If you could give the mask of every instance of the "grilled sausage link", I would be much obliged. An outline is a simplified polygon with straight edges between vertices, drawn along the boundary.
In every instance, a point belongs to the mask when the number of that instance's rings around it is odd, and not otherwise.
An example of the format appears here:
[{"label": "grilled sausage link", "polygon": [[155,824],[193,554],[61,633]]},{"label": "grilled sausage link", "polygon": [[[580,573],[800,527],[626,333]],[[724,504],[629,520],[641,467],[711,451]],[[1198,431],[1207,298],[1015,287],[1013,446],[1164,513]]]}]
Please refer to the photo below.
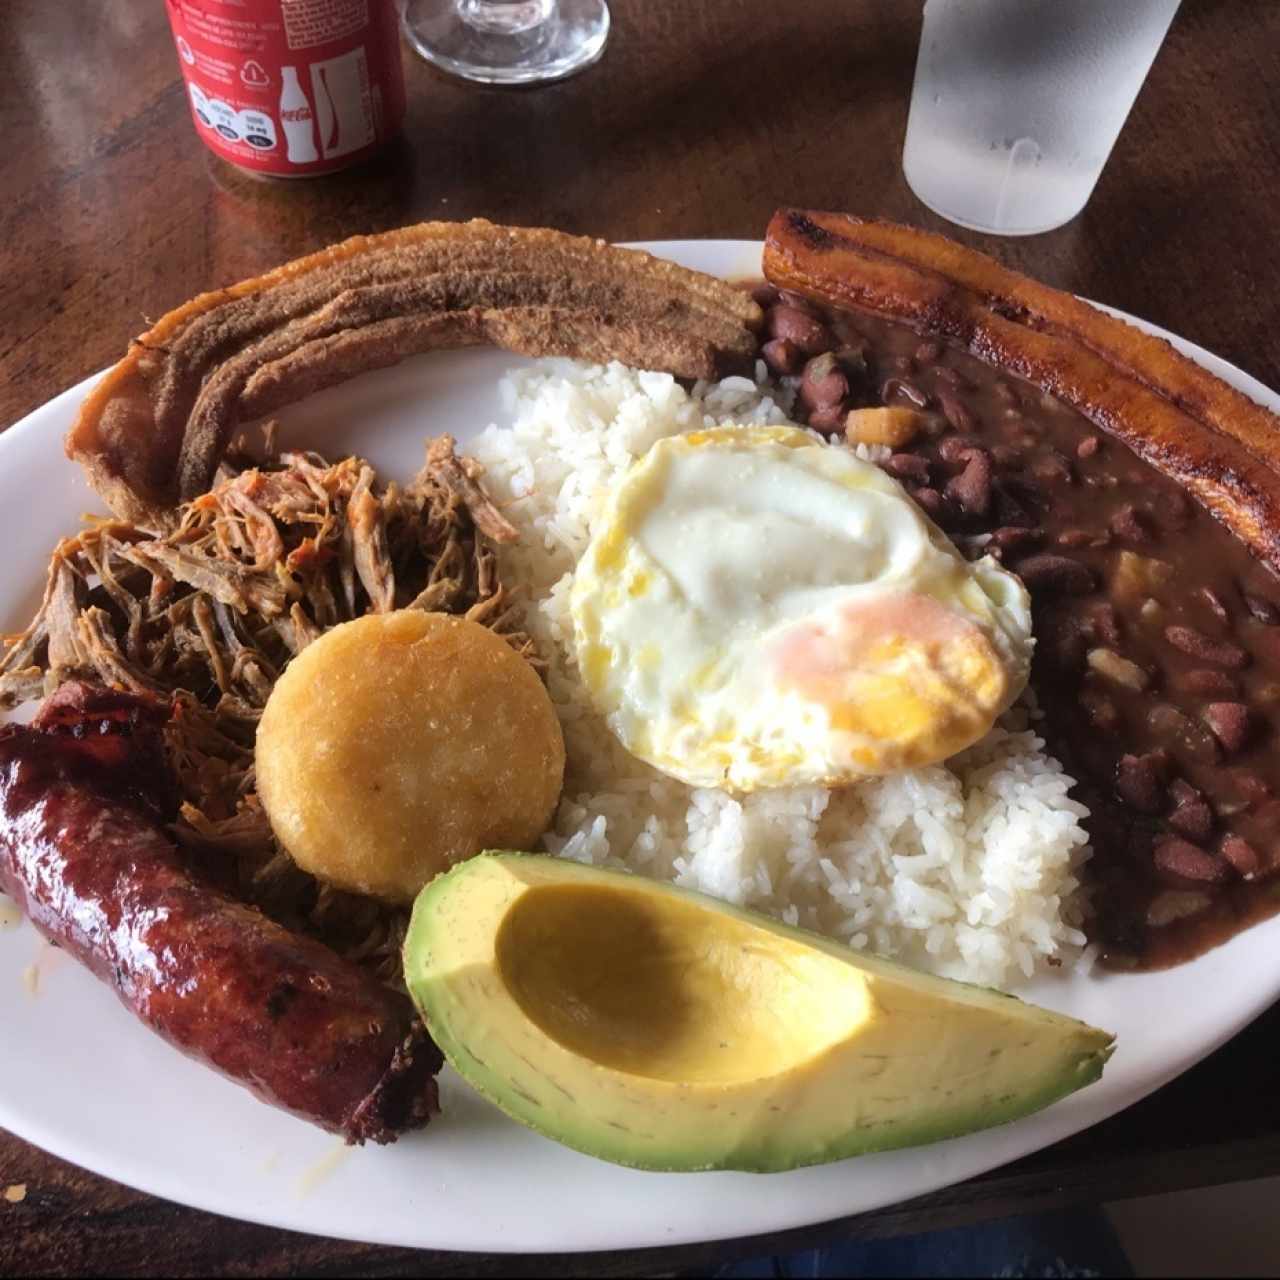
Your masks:
[{"label": "grilled sausage link", "polygon": [[185,1053],[216,1068],[267,1101],[358,1143],[394,1141],[400,1132],[425,1124],[436,1107],[435,1075],[443,1060],[407,1001],[317,941],[297,936],[191,875],[163,826],[174,802],[157,730],[169,712],[161,703],[68,683],[47,701],[32,727],[9,725],[0,730],[0,889],[12,897],[44,935],[86,964],[150,1027]]}]

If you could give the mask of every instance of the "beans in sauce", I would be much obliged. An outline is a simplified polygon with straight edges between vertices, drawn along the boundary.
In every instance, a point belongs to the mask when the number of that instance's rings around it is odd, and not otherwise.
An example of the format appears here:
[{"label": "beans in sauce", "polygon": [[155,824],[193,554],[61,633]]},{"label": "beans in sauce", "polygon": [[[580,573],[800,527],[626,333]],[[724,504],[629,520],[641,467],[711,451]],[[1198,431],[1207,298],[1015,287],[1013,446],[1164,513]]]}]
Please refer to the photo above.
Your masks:
[{"label": "beans in sauce", "polygon": [[770,298],[771,369],[806,375],[796,411],[827,435],[838,436],[848,410],[883,406],[912,409],[924,428],[881,463],[968,555],[992,554],[1022,578],[1032,596],[1036,649],[1031,682],[1045,718],[1036,727],[1078,782],[1075,794],[1090,808],[1092,933],[1110,966],[1155,968],[1190,958],[1280,907],[1280,580],[1178,486],[1054,397],[952,345],[862,312],[826,310],[789,294]]}]

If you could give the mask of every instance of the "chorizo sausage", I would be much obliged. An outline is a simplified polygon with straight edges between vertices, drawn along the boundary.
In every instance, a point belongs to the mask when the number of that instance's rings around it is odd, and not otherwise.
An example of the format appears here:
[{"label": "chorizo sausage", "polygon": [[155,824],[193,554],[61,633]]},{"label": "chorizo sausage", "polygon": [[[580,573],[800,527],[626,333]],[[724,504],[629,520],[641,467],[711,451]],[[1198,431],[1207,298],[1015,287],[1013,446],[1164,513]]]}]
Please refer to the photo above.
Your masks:
[{"label": "chorizo sausage", "polygon": [[402,1131],[423,1125],[436,1109],[435,1075],[443,1060],[407,1000],[317,941],[296,935],[191,874],[164,826],[175,802],[158,733],[169,708],[151,700],[70,682],[50,698],[30,727],[10,725],[0,729],[0,884],[45,936],[84,963],[146,1024],[174,1046],[251,1089],[257,1096],[357,1143],[393,1141]]}]

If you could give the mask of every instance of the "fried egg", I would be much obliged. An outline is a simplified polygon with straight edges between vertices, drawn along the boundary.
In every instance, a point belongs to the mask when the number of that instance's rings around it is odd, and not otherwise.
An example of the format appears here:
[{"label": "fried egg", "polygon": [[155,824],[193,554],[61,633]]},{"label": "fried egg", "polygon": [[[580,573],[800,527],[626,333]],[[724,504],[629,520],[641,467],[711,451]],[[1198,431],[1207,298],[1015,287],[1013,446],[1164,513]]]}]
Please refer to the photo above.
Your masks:
[{"label": "fried egg", "polygon": [[893,478],[845,449],[824,444],[798,428],[721,427],[661,440],[635,463],[611,497],[574,576],[570,596],[580,674],[590,697],[622,744],[635,755],[688,784],[744,791],[788,785],[836,785],[944,760],[983,737],[1026,685],[1033,645],[1029,599],[1019,580],[990,558],[968,563]]}]

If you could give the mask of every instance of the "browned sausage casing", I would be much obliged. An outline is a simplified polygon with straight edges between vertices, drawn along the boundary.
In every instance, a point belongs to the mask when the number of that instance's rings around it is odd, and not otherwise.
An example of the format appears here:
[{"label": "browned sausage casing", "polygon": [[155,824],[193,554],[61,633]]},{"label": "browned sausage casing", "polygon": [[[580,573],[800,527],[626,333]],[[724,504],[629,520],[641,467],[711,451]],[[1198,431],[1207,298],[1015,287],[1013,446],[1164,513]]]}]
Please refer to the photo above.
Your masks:
[{"label": "browned sausage casing", "polygon": [[0,889],[12,896],[43,934],[86,964],[150,1027],[184,1052],[215,1067],[265,1100],[356,1142],[392,1142],[400,1132],[424,1124],[436,1107],[435,1075],[443,1059],[404,999],[320,943],[292,934],[255,910],[192,878],[163,825],[170,794],[157,727],[168,715],[166,706],[71,683],[48,700],[33,726],[0,728]]}]

